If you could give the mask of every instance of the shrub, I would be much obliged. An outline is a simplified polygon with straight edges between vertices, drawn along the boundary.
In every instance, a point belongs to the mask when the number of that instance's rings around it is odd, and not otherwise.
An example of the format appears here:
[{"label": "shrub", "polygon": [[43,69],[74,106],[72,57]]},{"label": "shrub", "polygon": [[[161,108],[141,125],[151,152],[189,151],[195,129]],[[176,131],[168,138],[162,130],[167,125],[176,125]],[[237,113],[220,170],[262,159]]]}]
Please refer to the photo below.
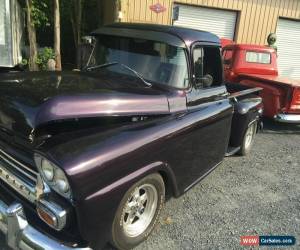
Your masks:
[{"label": "shrub", "polygon": [[36,62],[41,70],[47,70],[47,64],[49,59],[55,59],[55,54],[53,49],[49,47],[45,47],[39,51],[38,56]]}]

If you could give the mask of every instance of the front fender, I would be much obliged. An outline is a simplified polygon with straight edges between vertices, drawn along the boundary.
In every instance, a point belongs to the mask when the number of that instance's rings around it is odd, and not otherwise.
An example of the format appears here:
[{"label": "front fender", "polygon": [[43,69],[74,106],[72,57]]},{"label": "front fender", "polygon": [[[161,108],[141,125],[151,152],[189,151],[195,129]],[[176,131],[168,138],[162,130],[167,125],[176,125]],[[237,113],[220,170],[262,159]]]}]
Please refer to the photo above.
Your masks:
[{"label": "front fender", "polygon": [[132,185],[148,175],[154,173],[160,173],[163,177],[168,190],[170,187],[176,196],[180,193],[177,188],[174,174],[171,168],[166,163],[160,162],[154,162],[137,170],[99,190],[85,198],[85,199],[77,203],[75,207],[80,230],[82,237],[92,244],[91,248],[99,249],[105,245],[110,240],[113,220],[120,202],[127,191]]}]

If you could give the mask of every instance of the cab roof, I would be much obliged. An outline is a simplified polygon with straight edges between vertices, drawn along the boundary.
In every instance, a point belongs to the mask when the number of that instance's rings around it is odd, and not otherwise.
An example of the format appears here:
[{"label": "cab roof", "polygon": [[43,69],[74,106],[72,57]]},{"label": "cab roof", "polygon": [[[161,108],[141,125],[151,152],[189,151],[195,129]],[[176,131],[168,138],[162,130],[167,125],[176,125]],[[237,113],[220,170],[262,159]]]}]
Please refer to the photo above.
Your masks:
[{"label": "cab roof", "polygon": [[274,48],[266,46],[260,45],[244,44],[230,44],[225,46],[224,49],[237,49],[250,51],[252,50],[266,52],[272,53],[276,52]]},{"label": "cab roof", "polygon": [[220,47],[220,39],[215,35],[209,32],[194,29],[186,28],[175,26],[162,25],[150,24],[143,24],[121,23],[114,23],[116,24],[107,25],[97,30],[92,33],[94,35],[102,35],[100,34],[109,35],[122,36],[138,38],[144,39],[157,40],[163,42],[168,43],[172,45],[183,47],[188,47],[195,42],[199,42],[210,43]]}]

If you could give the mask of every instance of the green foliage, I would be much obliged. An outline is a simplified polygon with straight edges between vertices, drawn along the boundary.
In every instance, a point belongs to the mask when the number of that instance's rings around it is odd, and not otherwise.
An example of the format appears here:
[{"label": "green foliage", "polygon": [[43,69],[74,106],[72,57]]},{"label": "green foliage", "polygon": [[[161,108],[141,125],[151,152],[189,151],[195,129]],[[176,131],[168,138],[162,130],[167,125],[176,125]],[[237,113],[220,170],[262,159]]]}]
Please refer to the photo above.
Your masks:
[{"label": "green foliage", "polygon": [[55,54],[53,49],[49,47],[46,47],[39,51],[38,56],[36,62],[41,70],[47,70],[47,64],[50,58],[51,59],[55,59]]},{"label": "green foliage", "polygon": [[28,59],[23,58],[21,64],[21,65],[25,67],[26,66],[28,66]]},{"label": "green foliage", "polygon": [[50,26],[52,21],[51,12],[51,3],[52,1],[49,2],[49,0],[32,0],[32,5],[31,14],[34,26],[38,28],[43,27]]},{"label": "green foliage", "polygon": [[[79,31],[80,37],[87,35],[92,31],[96,29],[103,24],[103,17],[105,3],[110,1],[98,0],[59,0],[60,7],[61,27],[61,45],[62,59],[65,66],[73,68],[76,61],[76,49],[75,42],[77,31]],[[31,8],[32,24],[36,29],[37,40],[40,47],[53,47],[54,45],[53,41],[54,23],[54,4],[53,0],[31,0],[32,5]],[[72,17],[77,16],[75,7],[77,2],[81,2],[82,14],[82,18],[80,24],[76,26]],[[27,11],[26,0],[19,0],[19,1],[26,12]],[[27,43],[29,42],[26,35]]]},{"label": "green foliage", "polygon": [[25,58],[23,58],[19,66],[20,66],[21,69],[26,70],[28,69],[29,65],[29,60]]}]

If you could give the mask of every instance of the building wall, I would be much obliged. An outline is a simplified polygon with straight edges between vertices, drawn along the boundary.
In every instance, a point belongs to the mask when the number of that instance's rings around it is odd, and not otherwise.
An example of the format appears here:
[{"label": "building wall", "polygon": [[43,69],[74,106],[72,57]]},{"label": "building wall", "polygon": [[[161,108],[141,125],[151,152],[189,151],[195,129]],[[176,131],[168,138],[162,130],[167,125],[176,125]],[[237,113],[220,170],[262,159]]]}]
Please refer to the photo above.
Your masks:
[{"label": "building wall", "polygon": [[[238,12],[238,18],[236,26],[235,40],[239,43],[265,44],[267,36],[272,32],[276,32],[277,22],[279,18],[288,18],[300,20],[300,0],[179,0],[175,1],[171,0],[121,0],[121,6],[123,14],[122,22],[139,22],[143,23],[172,24],[172,12],[174,3],[186,4],[207,7],[223,9],[233,10]],[[165,12],[157,14],[149,9],[150,6],[158,2],[168,9]]]}]

